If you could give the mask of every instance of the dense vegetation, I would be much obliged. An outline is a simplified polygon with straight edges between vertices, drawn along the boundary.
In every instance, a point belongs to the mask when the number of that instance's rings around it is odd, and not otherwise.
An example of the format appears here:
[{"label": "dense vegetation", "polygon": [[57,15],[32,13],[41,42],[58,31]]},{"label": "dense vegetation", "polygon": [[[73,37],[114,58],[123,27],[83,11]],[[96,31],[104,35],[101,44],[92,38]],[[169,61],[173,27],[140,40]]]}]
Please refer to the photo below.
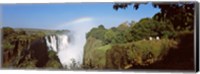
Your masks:
[{"label": "dense vegetation", "polygon": [[46,47],[44,39],[43,39],[45,35],[50,34],[58,32],[56,31],[49,30],[49,31],[29,29],[15,29],[8,27],[3,27],[2,29],[3,33],[2,40],[3,62],[3,68],[28,68],[26,69],[35,68],[53,68],[55,69],[62,68],[62,66],[56,54],[56,52],[52,51],[48,51],[47,47]]},{"label": "dense vegetation", "polygon": [[[83,67],[90,69],[169,69],[190,70],[194,70],[194,55],[193,57],[194,51],[194,38],[193,40],[194,32],[193,34],[194,28],[194,3],[170,3],[166,4],[158,3],[153,3],[153,7],[158,7],[162,10],[151,18],[144,18],[139,21],[140,22],[122,23],[118,27],[114,27],[107,29],[102,25],[92,29],[91,31],[87,33],[87,41],[85,46],[84,51]],[[117,3],[112,7],[117,10],[120,8],[125,8],[132,4],[130,3]],[[136,3],[133,3],[135,9],[137,10],[140,4]]]},{"label": "dense vegetation", "polygon": [[[93,28],[87,35],[87,42],[85,46],[84,65],[84,67],[89,68],[100,69],[98,68],[105,69],[107,68],[112,69],[123,69],[127,66],[131,64],[138,64],[144,66],[153,63],[149,61],[156,61],[161,60],[164,55],[166,54],[169,49],[174,47],[177,45],[177,41],[172,38],[173,37],[175,33],[173,29],[171,27],[152,19],[148,18],[145,18],[143,19],[137,23],[133,23],[129,24],[127,23],[123,23],[117,27],[114,27],[110,29],[105,29],[102,24],[97,28]],[[153,40],[149,40],[149,36],[154,38]],[[157,40],[156,37],[160,37],[162,39]],[[162,31],[159,30],[164,30]]]}]

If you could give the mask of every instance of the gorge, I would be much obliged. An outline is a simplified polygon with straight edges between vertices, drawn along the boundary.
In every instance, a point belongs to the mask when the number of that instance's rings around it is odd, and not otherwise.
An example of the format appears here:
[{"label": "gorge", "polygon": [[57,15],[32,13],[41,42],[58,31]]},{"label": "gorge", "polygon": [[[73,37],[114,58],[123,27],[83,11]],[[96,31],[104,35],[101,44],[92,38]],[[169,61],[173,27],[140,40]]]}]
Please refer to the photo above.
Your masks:
[{"label": "gorge", "polygon": [[70,38],[69,34],[70,35],[71,34],[64,33],[60,33],[62,34],[57,34],[46,36],[45,35],[45,40],[47,47],[48,45],[48,50],[52,50],[56,52],[59,59],[63,67],[68,69],[72,68],[70,66],[74,63],[76,63],[76,65],[78,68],[81,64],[83,55],[82,57],[81,53],[82,55],[82,50],[80,49],[79,48],[76,42],[75,43],[76,39]]}]

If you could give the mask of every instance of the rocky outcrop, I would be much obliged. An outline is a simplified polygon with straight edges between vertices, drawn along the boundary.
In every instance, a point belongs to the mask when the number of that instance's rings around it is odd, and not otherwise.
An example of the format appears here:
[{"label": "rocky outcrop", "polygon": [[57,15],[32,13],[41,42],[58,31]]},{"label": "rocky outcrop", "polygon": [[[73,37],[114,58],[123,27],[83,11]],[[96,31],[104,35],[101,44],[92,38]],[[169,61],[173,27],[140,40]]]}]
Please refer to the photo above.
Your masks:
[{"label": "rocky outcrop", "polygon": [[41,38],[36,40],[29,46],[31,47],[27,50],[30,52],[31,56],[31,58],[37,59],[36,67],[44,67],[46,63],[47,63],[49,58],[48,57],[48,47],[46,46],[45,39],[43,38]]},{"label": "rocky outcrop", "polygon": [[[58,68],[62,67],[62,66],[59,60],[57,55],[55,54],[54,54],[50,56],[48,48],[44,38],[46,35],[41,31],[29,32],[29,34],[28,35],[26,31],[20,31],[22,30],[16,31],[15,31],[11,28],[3,28],[3,48],[3,68],[43,68],[47,66],[50,67],[54,68],[52,65],[52,63],[54,66],[57,65],[56,68]],[[45,65],[50,61],[53,61],[53,64],[52,62],[49,63],[51,64]],[[10,32],[11,31],[13,32]],[[50,58],[52,59],[49,59]]]}]

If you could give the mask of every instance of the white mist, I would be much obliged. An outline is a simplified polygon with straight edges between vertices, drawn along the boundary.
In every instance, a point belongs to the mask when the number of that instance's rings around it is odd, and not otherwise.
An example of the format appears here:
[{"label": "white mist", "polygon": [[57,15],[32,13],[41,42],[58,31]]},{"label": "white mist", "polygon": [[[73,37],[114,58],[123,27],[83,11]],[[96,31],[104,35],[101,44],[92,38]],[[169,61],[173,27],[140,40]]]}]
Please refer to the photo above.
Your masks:
[{"label": "white mist", "polygon": [[[81,18],[77,19],[73,21],[67,23],[58,27],[59,28],[61,28],[69,30],[71,34],[67,34],[69,35],[73,35],[72,36],[68,36],[63,34],[64,35],[57,35],[57,42],[58,42],[56,46],[57,46],[57,49],[56,49],[58,57],[59,57],[61,63],[65,68],[70,69],[70,65],[73,63],[72,59],[75,60],[76,64],[79,66],[81,65],[83,60],[83,56],[84,46],[86,42],[86,33],[90,31],[94,26],[95,28],[95,26],[92,21],[92,18]],[[70,41],[67,40],[70,39]]]}]

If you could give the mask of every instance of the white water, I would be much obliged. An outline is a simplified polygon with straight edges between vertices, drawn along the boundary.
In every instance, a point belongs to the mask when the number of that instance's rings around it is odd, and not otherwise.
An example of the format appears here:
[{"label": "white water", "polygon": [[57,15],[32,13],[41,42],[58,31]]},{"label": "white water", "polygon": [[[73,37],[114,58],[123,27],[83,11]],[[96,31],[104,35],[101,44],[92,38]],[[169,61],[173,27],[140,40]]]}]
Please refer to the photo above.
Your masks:
[{"label": "white water", "polygon": [[[95,24],[93,18],[87,17],[82,17],[84,18],[79,18],[60,25],[61,26],[57,26],[56,29],[65,29],[69,30],[71,35],[68,34],[68,36],[66,35],[57,35],[58,37],[57,36],[58,41],[57,42],[59,43],[52,43],[52,46],[50,42],[48,47],[53,48],[54,51],[57,51],[57,54],[60,60],[62,65],[63,65],[63,67],[70,69],[70,67],[68,67],[72,64],[72,60],[70,59],[74,59],[78,65],[79,67],[82,63],[83,57],[84,46],[86,42],[86,33],[90,31],[92,28],[98,26],[93,24]],[[68,38],[70,38],[70,43],[68,40],[67,42]],[[55,48],[56,47],[58,48]]]},{"label": "white water", "polygon": [[56,42],[57,44],[56,40],[57,42],[56,37],[57,36],[53,35],[48,37],[50,38],[49,40],[47,36],[45,37],[46,43],[49,49],[49,50],[53,50],[53,51],[57,52],[57,46]]},{"label": "white water", "polygon": [[[49,48],[49,50],[53,50],[53,51],[57,52],[57,54],[61,63],[63,66],[64,67],[68,69],[70,69],[70,64],[71,66],[73,62],[72,59],[75,60],[75,61],[77,65],[77,66],[81,66],[80,65],[82,62],[82,56],[83,52],[82,49],[84,48],[79,46],[81,45],[78,43],[77,44],[77,39],[79,42],[81,38],[77,37],[75,37],[74,41],[71,41],[74,43],[69,43],[69,36],[66,35],[68,34],[59,34],[55,35],[47,36],[45,37],[47,45]],[[81,49],[79,48],[83,48]]]}]

